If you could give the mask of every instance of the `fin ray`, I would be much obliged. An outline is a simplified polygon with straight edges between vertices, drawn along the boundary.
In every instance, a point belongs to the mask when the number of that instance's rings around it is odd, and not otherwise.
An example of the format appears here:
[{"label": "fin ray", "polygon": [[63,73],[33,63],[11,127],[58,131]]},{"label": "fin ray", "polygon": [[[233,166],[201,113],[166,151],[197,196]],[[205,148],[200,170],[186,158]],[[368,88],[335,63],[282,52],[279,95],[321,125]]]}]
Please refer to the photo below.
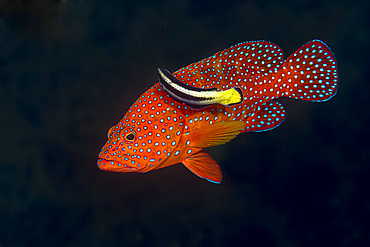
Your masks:
[{"label": "fin ray", "polygon": [[222,174],[221,170],[219,166],[206,151],[201,151],[199,152],[194,154],[188,157],[182,161],[183,165],[189,169],[192,172],[199,177],[207,180],[214,183],[220,183],[222,180]]},{"label": "fin ray", "polygon": [[245,122],[239,121],[224,121],[222,122],[218,122],[210,125],[201,129],[197,129],[189,134],[189,138],[191,141],[190,147],[194,147],[203,148],[207,147],[218,146],[226,143],[230,141],[236,137],[245,126]]}]

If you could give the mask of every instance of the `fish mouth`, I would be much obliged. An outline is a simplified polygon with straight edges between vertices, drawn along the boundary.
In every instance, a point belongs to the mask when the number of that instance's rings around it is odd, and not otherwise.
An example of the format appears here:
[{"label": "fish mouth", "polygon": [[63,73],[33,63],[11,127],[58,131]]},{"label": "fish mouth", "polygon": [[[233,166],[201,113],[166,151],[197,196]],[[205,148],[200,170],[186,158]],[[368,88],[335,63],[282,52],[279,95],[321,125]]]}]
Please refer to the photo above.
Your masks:
[{"label": "fish mouth", "polygon": [[100,158],[97,162],[97,165],[99,169],[107,171],[120,172],[136,172],[139,171],[135,168],[117,161],[113,160],[108,160]]}]

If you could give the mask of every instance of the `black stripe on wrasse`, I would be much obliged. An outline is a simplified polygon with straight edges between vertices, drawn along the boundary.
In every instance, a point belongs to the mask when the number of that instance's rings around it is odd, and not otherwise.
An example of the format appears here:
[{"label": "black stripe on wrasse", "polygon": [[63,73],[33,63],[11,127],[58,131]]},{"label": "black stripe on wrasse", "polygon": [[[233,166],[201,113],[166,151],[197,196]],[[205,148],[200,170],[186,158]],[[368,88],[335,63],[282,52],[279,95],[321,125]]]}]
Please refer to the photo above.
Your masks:
[{"label": "black stripe on wrasse", "polygon": [[[158,68],[158,76],[160,80],[160,82],[162,78],[163,80],[161,83],[165,84],[163,85],[169,84],[167,85],[173,84],[177,85],[182,88],[191,91],[199,92],[210,91],[217,91],[217,89],[216,88],[204,89],[194,87],[186,84],[182,82],[176,78],[167,70],[162,68]],[[166,78],[168,78],[169,81],[168,82]]]},{"label": "black stripe on wrasse", "polygon": [[[162,89],[173,99],[178,102],[185,104],[190,107],[196,109],[197,109],[209,106],[214,104],[216,103],[205,103],[198,101],[199,99],[185,94],[180,92],[178,94],[184,95],[181,97],[170,90],[167,90],[162,84]],[[205,98],[202,99],[205,100]],[[194,103],[195,102],[197,103]]]},{"label": "black stripe on wrasse", "polygon": [[[207,89],[203,89],[190,86],[184,83],[177,79],[168,71],[164,69],[158,68],[158,75],[160,83],[162,88],[170,97],[179,102],[186,104],[192,108],[200,108],[212,105],[217,103],[229,106],[236,104],[241,103],[243,99],[243,94],[240,88],[234,88],[224,91],[219,91],[215,88]],[[235,95],[237,95],[237,99],[235,102]]]},{"label": "black stripe on wrasse", "polygon": [[210,89],[201,89],[187,85],[183,83],[176,78],[168,71],[164,69],[158,68],[158,75],[160,83],[162,88],[170,97],[179,102],[187,105],[192,108],[200,108],[208,106],[217,103],[215,97],[206,97],[203,95],[210,92],[214,92],[218,91],[214,88]]},{"label": "black stripe on wrasse", "polygon": [[181,102],[181,99],[187,100],[187,101],[191,102],[195,102],[209,100],[215,99],[212,97],[197,97],[190,94],[187,94],[175,88],[169,84],[165,84],[160,78],[160,81],[162,89],[172,97],[174,97],[176,100]]}]

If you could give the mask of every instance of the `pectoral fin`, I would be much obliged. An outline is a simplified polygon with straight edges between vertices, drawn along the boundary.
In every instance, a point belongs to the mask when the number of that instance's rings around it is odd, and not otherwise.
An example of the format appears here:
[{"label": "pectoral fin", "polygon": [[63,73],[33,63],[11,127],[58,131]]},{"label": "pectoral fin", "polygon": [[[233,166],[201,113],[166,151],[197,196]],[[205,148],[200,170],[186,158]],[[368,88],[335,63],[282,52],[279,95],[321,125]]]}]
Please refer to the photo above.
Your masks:
[{"label": "pectoral fin", "polygon": [[239,121],[225,121],[209,124],[208,126],[204,126],[204,128],[194,130],[194,131],[190,132],[189,137],[190,143],[189,147],[195,147],[202,148],[222,145],[230,141],[236,137],[241,131],[245,127],[245,122]]},{"label": "pectoral fin", "polygon": [[194,154],[188,157],[181,162],[191,171],[196,175],[211,182],[216,183],[220,183],[222,180],[222,173],[220,168],[218,165],[207,152],[203,151]]}]

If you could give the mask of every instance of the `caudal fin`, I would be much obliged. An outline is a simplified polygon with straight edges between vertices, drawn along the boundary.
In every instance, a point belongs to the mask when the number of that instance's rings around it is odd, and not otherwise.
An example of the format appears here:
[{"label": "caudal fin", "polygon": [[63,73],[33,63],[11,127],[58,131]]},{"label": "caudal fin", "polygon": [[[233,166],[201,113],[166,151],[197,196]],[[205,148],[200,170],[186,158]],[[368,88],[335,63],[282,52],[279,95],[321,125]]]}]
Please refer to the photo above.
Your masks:
[{"label": "caudal fin", "polygon": [[338,82],[337,64],[334,55],[326,44],[319,40],[313,40],[304,45],[286,59],[277,77],[281,79],[282,87],[282,96],[290,97],[291,98],[316,102],[320,102],[328,100],[336,94]]}]

